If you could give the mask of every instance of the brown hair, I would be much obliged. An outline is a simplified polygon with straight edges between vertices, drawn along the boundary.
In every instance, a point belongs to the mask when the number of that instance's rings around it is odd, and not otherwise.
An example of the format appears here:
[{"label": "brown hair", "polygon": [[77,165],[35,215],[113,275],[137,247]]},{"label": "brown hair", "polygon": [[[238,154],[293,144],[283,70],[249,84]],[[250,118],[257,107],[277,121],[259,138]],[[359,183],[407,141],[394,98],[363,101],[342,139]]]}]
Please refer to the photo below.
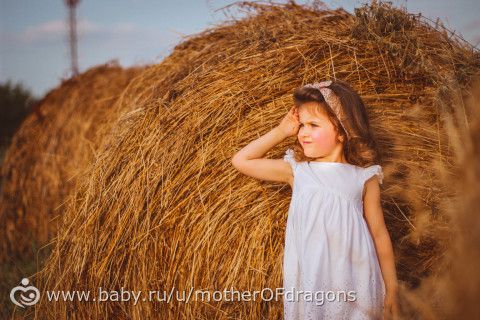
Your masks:
[{"label": "brown hair", "polygon": [[[293,94],[294,104],[297,107],[308,102],[317,102],[319,106],[325,111],[336,130],[337,134],[337,141],[341,142],[338,137],[343,136],[343,153],[348,163],[363,167],[375,164],[379,161],[378,157],[377,144],[371,132],[368,118],[365,106],[361,98],[351,86],[347,82],[340,80],[332,81],[332,85],[328,86],[340,99],[343,110],[348,122],[344,127],[349,128],[349,139],[347,136],[336,115],[328,105],[318,89],[303,86],[296,89]],[[295,161],[312,161],[316,158],[311,158],[304,155],[303,149],[298,139],[293,146]]]}]

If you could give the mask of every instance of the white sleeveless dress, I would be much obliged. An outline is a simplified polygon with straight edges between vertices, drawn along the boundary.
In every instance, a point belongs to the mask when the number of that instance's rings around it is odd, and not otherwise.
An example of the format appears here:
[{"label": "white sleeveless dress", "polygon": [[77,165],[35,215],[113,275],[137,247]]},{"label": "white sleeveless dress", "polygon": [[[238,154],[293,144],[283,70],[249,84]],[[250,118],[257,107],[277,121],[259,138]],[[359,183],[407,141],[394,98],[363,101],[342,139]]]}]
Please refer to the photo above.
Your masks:
[{"label": "white sleeveless dress", "polygon": [[334,162],[296,162],[293,156],[293,150],[288,148],[283,159],[291,165],[294,177],[292,196],[288,214],[285,238],[285,246],[283,262],[284,318],[288,320],[299,319],[333,319],[337,320],[378,319],[382,317],[385,288],[374,243],[363,215],[363,202],[362,197],[364,182],[376,174],[381,185],[384,174],[380,165],[375,165],[365,168],[349,164]]}]

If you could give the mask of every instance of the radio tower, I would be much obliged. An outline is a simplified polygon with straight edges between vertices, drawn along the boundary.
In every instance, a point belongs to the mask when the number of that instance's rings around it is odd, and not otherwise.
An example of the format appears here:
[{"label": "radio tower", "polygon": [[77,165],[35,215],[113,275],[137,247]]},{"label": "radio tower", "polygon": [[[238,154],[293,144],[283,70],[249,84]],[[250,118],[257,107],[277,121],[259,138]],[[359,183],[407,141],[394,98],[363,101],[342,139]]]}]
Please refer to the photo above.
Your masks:
[{"label": "radio tower", "polygon": [[78,75],[78,68],[77,47],[77,43],[76,22],[75,9],[78,4],[81,0],[65,0],[65,4],[68,6],[69,14],[69,34],[70,50],[71,62],[72,76]]}]

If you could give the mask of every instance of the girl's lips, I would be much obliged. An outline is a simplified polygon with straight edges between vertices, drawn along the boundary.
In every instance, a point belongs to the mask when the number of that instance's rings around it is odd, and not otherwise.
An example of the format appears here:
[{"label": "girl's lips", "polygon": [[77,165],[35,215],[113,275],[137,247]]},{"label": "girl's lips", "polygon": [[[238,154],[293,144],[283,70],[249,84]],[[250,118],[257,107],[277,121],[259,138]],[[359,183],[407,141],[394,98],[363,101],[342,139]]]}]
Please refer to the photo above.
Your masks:
[{"label": "girl's lips", "polygon": [[303,144],[310,144],[312,142],[305,142],[304,140]]}]

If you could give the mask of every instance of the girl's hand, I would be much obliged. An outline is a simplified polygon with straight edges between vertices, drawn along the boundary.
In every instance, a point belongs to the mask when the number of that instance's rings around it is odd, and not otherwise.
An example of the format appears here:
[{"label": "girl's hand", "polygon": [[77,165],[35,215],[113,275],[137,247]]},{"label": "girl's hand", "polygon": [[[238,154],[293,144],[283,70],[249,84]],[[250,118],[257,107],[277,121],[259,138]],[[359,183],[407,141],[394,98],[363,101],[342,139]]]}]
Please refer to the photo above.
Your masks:
[{"label": "girl's hand", "polygon": [[388,320],[390,319],[397,320],[398,318],[398,295],[397,290],[389,290],[387,289],[384,302],[384,312],[383,317]]},{"label": "girl's hand", "polygon": [[298,110],[294,105],[287,114],[281,121],[281,122],[278,126],[278,127],[287,137],[292,136],[297,134],[299,129],[300,124],[299,119]]}]

